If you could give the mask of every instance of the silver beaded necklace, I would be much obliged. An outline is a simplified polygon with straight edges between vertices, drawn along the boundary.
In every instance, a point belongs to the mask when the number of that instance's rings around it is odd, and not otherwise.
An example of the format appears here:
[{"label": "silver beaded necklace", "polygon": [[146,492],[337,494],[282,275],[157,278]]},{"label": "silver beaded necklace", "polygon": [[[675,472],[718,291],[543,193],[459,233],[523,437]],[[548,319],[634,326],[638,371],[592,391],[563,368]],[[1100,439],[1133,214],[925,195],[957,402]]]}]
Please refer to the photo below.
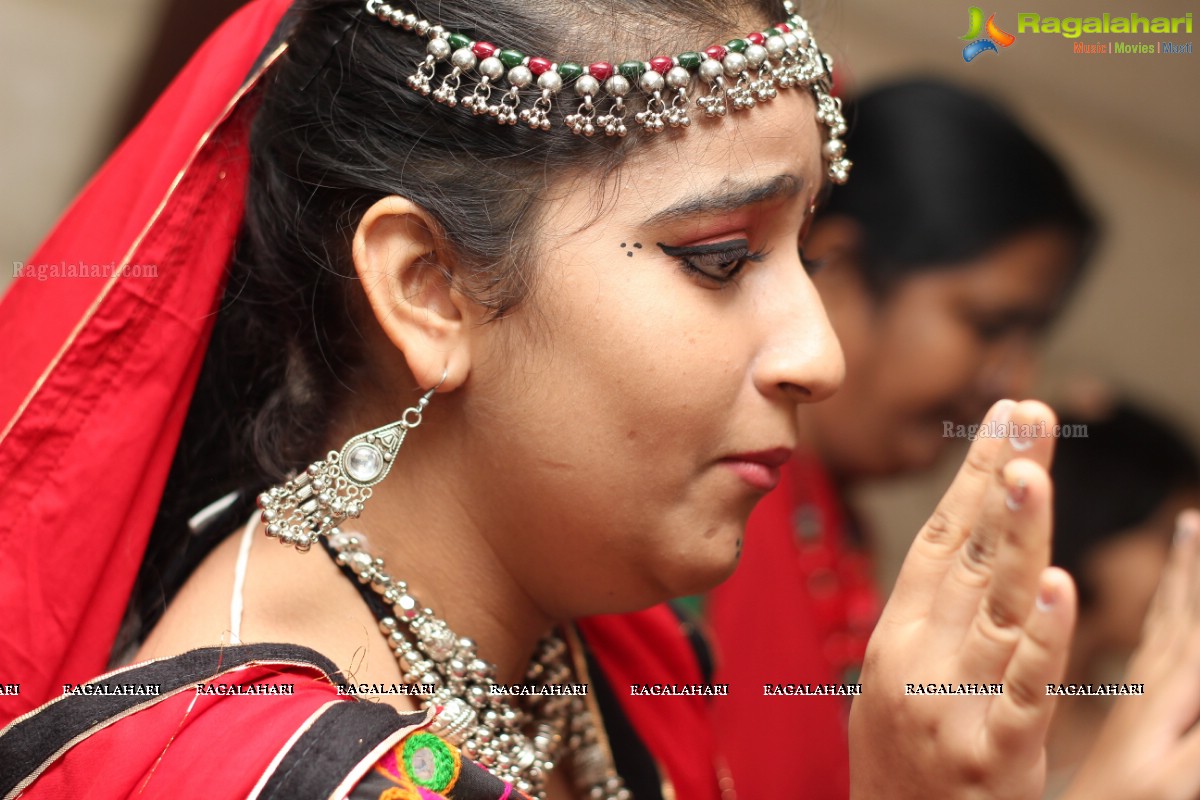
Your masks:
[{"label": "silver beaded necklace", "polygon": [[600,735],[592,709],[577,689],[565,639],[555,632],[541,640],[525,675],[527,693],[511,696],[495,678],[495,666],[478,657],[474,640],[458,636],[428,608],[423,608],[409,592],[406,583],[388,576],[382,559],[369,555],[358,536],[340,532],[328,538],[338,564],[351,570],[362,584],[370,586],[393,611],[380,620],[380,628],[398,662],[406,684],[421,687],[422,707],[437,709],[429,731],[460,747],[462,753],[532,797],[545,800],[545,781],[564,752],[571,754],[576,788],[587,800],[632,800],[632,796],[617,773],[608,748]]},{"label": "silver beaded necklace", "polygon": [[367,596],[407,684],[415,687],[423,708],[436,710],[430,731],[460,748],[461,753],[529,795],[544,800],[546,778],[564,751],[571,754],[576,790],[589,800],[631,800],[631,795],[614,768],[611,756],[586,696],[564,690],[573,675],[564,638],[554,633],[542,640],[526,672],[526,686],[537,690],[509,696],[495,679],[495,667],[478,657],[473,640],[458,636],[429,608],[421,607],[406,585],[386,573],[383,560],[367,553],[362,537],[341,531],[339,524],[360,516],[376,485],[387,475],[408,432],[421,425],[425,408],[448,374],[444,370],[442,380],[394,422],[350,438],[341,448],[256,497],[267,535],[304,553],[324,537],[337,562],[380,596],[385,611],[379,614]]}]

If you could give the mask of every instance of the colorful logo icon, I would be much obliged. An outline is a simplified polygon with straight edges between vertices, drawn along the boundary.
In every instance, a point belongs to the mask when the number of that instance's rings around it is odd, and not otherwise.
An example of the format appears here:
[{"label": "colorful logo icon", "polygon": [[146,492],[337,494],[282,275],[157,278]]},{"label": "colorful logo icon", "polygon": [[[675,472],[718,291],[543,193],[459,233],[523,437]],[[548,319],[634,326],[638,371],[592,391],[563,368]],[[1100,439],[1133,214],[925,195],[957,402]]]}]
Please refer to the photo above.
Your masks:
[{"label": "colorful logo icon", "polygon": [[[1015,36],[1004,31],[995,24],[995,13],[988,17],[985,24],[982,9],[973,6],[969,8],[969,31],[959,39],[970,42],[963,49],[964,60],[968,63],[983,52],[989,51],[998,53],[997,45],[1001,47],[1009,47],[1015,40]],[[986,31],[986,36],[980,37]]]}]

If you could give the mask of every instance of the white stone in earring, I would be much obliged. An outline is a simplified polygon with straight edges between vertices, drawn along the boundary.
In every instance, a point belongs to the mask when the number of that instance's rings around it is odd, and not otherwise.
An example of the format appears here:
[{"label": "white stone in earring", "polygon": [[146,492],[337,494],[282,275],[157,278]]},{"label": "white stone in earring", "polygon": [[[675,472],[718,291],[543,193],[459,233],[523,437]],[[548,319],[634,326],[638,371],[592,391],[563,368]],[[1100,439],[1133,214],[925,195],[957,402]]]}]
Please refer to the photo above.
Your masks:
[{"label": "white stone in earring", "polygon": [[361,483],[371,483],[381,475],[385,464],[382,452],[375,446],[365,443],[356,444],[348,453],[346,460],[347,471],[352,478]]}]

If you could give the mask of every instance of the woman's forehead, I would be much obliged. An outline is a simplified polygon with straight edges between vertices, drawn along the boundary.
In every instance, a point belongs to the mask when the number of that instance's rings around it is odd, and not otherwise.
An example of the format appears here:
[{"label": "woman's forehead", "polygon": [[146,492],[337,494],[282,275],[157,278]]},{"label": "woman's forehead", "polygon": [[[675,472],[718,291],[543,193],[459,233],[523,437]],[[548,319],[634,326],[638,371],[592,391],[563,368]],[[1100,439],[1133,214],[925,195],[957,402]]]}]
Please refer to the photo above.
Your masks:
[{"label": "woman's forehead", "polygon": [[[820,147],[822,142],[811,99],[797,93],[759,108],[755,114],[740,114],[708,124],[694,126],[680,136],[634,152],[609,178],[600,195],[617,198],[614,211],[620,216],[647,223],[665,223],[689,215],[722,213],[757,204],[799,197],[809,204],[826,182]],[[581,189],[588,179],[584,175],[574,188]]]}]

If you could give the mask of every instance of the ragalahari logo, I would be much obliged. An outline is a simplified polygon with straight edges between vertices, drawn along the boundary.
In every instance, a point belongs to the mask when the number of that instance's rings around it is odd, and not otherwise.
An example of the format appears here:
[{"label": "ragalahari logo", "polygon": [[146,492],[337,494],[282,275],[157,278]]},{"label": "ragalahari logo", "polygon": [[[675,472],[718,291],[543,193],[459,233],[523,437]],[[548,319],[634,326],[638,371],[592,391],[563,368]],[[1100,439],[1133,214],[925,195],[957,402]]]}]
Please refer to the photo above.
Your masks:
[{"label": "ragalahari logo", "polygon": [[[1009,47],[1015,40],[1015,36],[1004,31],[995,24],[995,13],[988,17],[985,25],[983,14],[979,7],[969,7],[969,31],[959,39],[970,42],[963,48],[963,57],[966,62],[970,62],[977,56],[986,51],[999,52],[997,47]],[[987,36],[980,37],[985,31]]]}]

